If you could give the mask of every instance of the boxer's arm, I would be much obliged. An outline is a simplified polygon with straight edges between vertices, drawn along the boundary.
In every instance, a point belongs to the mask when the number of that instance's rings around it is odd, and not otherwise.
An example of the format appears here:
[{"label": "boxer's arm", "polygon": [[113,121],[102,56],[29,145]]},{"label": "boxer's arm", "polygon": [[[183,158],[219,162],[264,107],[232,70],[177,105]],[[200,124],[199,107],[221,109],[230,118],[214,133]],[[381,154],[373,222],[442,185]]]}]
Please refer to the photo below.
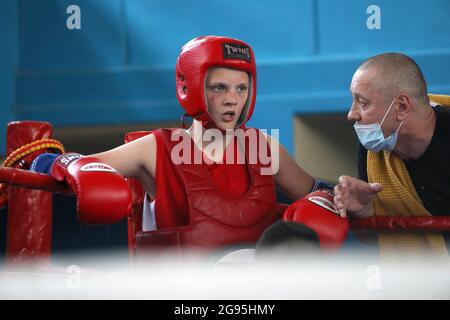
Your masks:
[{"label": "boxer's arm", "polygon": [[275,181],[286,194],[290,199],[295,200],[299,199],[309,193],[312,188],[314,184],[314,178],[310,175],[299,166],[289,154],[285,148],[281,144],[279,145],[280,155],[280,167],[278,172],[275,176]]},{"label": "boxer's arm", "polygon": [[[146,189],[150,193],[154,193],[154,184],[153,179],[155,175],[156,165],[156,141],[153,133],[131,142],[120,146],[111,150],[96,154],[89,155],[85,157],[93,157],[114,168],[121,175],[128,178],[136,178]],[[41,173],[49,174],[55,161],[59,155],[46,153],[37,157],[31,165],[30,170]]]},{"label": "boxer's arm", "polygon": [[278,152],[278,157],[279,165],[274,165],[272,164],[275,181],[284,193],[292,200],[300,199],[311,191],[315,182],[314,181],[313,177],[300,167],[281,144],[275,139],[267,135],[265,135],[271,148],[272,162],[278,158],[273,156],[275,152]]},{"label": "boxer's arm", "polygon": [[152,192],[154,185],[153,181],[155,176],[156,166],[156,155],[157,149],[156,144],[156,140],[153,134],[150,134],[105,152],[91,155],[93,157],[99,158],[105,163],[113,167],[123,176],[129,178],[135,178],[145,187],[147,191]]}]

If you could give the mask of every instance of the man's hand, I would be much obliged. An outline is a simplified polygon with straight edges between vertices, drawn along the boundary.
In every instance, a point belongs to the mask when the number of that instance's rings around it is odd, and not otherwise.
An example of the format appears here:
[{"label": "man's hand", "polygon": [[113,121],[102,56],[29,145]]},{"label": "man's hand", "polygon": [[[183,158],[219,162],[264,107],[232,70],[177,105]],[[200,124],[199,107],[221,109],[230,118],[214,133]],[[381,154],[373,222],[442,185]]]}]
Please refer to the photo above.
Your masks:
[{"label": "man's hand", "polygon": [[334,191],[335,195],[333,200],[338,209],[341,216],[346,217],[349,215],[355,218],[362,218],[372,216],[373,212],[372,201],[376,194],[382,190],[383,186],[379,183],[368,183],[362,180],[348,176],[343,176],[339,177],[339,184],[335,185]]}]

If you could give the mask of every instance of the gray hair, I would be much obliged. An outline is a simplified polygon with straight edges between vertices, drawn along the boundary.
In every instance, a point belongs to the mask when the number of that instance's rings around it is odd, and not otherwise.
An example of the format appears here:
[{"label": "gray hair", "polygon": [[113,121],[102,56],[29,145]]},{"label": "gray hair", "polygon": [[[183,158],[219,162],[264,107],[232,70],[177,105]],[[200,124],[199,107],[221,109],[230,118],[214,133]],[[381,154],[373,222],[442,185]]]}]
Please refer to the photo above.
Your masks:
[{"label": "gray hair", "polygon": [[406,93],[412,98],[422,103],[428,103],[429,101],[427,94],[427,86],[426,81],[421,70],[415,61],[410,57],[400,53],[384,53],[367,59],[358,69],[364,71],[374,68],[375,72],[377,72],[377,84],[383,91],[391,93],[393,95],[401,93]]}]

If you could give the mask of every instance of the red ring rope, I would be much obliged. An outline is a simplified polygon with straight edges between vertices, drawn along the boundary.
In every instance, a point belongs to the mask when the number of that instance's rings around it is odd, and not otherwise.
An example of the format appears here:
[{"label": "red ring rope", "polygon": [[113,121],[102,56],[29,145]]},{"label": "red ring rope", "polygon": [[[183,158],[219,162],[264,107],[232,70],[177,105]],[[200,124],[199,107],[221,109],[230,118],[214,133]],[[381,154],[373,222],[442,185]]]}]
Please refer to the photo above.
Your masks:
[{"label": "red ring rope", "polygon": [[0,167],[0,181],[7,184],[21,187],[41,190],[46,191],[59,193],[62,192],[68,192],[69,190],[67,185],[58,181],[51,176],[30,171],[26,170],[19,169],[7,167]]},{"label": "red ring rope", "polygon": [[363,229],[386,230],[430,231],[450,231],[450,216],[399,216],[376,216],[362,219],[352,219],[350,222],[352,229]]}]

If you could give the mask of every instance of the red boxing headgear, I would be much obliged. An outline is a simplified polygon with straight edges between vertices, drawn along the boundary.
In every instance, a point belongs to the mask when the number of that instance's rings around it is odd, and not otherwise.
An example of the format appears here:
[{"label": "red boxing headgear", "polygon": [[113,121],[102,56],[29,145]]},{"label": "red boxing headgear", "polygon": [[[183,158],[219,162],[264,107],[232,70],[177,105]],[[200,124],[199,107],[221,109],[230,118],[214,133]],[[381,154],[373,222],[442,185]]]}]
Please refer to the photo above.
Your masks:
[{"label": "red boxing headgear", "polygon": [[201,36],[190,41],[182,47],[181,52],[178,58],[176,68],[176,88],[178,101],[185,110],[188,115],[205,123],[214,124],[207,111],[207,103],[205,93],[205,82],[207,73],[210,68],[217,67],[230,68],[248,72],[250,81],[250,89],[246,104],[244,108],[237,124],[238,127],[244,125],[250,118],[253,112],[256,96],[256,68],[254,56],[252,48],[244,42],[236,39],[226,37],[214,36]]}]

